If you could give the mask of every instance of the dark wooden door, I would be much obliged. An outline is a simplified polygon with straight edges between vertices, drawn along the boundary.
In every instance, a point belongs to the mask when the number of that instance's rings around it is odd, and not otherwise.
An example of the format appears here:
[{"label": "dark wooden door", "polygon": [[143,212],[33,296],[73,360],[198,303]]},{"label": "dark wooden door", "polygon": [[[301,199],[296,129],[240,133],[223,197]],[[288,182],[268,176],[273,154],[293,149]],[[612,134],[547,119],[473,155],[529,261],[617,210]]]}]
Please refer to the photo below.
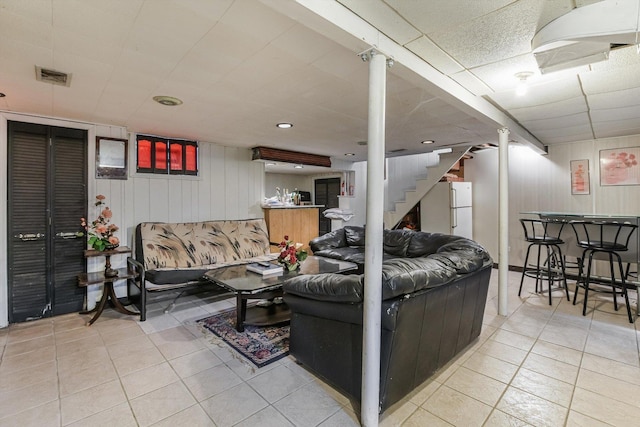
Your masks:
[{"label": "dark wooden door", "polygon": [[14,323],[76,311],[82,309],[84,293],[77,285],[77,275],[87,270],[83,254],[86,244],[86,238],[75,235],[81,230],[79,219],[86,216],[87,196],[86,192],[87,172],[87,131],[16,122],[8,122],[8,245],[9,321]]},{"label": "dark wooden door", "polygon": [[340,193],[340,178],[328,178],[326,179],[319,179],[315,180],[315,204],[326,206],[323,208],[319,209],[319,235],[325,234],[331,231],[331,220],[323,216],[322,212],[327,209],[332,208],[339,208],[339,201],[338,197]]}]

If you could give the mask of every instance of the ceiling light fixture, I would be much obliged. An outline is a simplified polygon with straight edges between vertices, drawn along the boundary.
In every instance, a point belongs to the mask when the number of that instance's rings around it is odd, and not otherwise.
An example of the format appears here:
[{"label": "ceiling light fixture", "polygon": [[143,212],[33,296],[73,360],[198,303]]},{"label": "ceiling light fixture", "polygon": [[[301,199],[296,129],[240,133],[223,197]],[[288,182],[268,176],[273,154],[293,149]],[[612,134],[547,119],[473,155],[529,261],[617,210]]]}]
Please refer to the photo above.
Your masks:
[{"label": "ceiling light fixture", "polygon": [[355,156],[355,153],[345,153],[345,156]]},{"label": "ceiling light fixture", "polygon": [[293,166],[295,167],[293,168],[298,169],[302,169],[303,167],[303,165],[299,164]]},{"label": "ceiling light fixture", "polygon": [[270,162],[264,164],[267,166],[276,166],[276,163]]},{"label": "ceiling light fixture", "polygon": [[425,140],[421,141],[421,144],[432,144],[435,142],[432,140]]},{"label": "ceiling light fixture", "polygon": [[277,123],[276,126],[281,129],[289,129],[293,127],[293,125],[292,123],[284,122],[280,122],[282,123]]},{"label": "ceiling light fixture", "polygon": [[177,98],[169,96],[154,96],[153,99],[155,101],[162,105],[167,106],[177,106],[183,104],[183,101]]},{"label": "ceiling light fixture", "polygon": [[4,93],[0,93],[0,98],[7,96],[4,94]]},{"label": "ceiling light fixture", "polygon": [[533,75],[533,72],[527,71],[522,71],[524,72],[519,72],[515,74],[515,77],[519,79],[519,81],[516,87],[516,91],[515,92],[517,96],[525,96],[528,90],[527,83],[526,84],[527,79]]}]

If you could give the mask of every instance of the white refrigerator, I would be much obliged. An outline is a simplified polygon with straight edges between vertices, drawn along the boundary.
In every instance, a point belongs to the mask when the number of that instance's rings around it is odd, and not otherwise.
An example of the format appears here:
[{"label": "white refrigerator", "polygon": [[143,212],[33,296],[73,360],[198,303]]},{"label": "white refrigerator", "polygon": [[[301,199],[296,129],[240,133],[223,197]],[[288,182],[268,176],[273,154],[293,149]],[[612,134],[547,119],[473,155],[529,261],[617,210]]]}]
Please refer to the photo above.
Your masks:
[{"label": "white refrigerator", "polygon": [[420,212],[420,221],[422,231],[456,235],[471,239],[473,234],[472,223],[472,186],[470,182],[439,182],[421,199]]}]

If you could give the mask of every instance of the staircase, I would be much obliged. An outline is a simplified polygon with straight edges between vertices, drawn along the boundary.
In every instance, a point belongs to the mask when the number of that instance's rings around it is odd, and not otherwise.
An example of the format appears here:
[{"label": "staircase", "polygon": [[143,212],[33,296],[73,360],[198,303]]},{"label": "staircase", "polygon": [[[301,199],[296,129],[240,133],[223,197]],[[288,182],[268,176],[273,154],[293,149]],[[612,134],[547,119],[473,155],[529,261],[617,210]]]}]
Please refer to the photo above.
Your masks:
[{"label": "staircase", "polygon": [[395,203],[395,207],[393,211],[388,211],[384,212],[384,220],[385,228],[393,228],[429,191],[440,179],[446,173],[451,169],[456,162],[466,155],[471,147],[454,148],[450,153],[439,154],[439,163],[434,166],[428,167],[428,173],[426,178],[420,178],[415,181],[415,188],[405,191],[404,198]]}]

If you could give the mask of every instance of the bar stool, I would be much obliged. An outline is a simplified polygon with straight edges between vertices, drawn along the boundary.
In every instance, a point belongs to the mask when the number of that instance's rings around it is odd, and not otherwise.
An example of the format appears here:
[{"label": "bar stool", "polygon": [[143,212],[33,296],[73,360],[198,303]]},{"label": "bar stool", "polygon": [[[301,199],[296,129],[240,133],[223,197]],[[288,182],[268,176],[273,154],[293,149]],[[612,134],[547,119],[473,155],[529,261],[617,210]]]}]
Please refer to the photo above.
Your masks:
[{"label": "bar stool", "polygon": [[[570,223],[575,233],[578,246],[583,249],[582,262],[579,271],[579,275],[574,296],[573,302],[575,306],[579,287],[583,287],[585,291],[583,306],[583,316],[586,315],[587,301],[589,290],[599,291],[589,286],[593,282],[601,284],[609,283],[613,297],[615,310],[618,311],[617,296],[618,292],[624,296],[630,323],[634,323],[629,302],[626,280],[629,272],[629,263],[625,271],[619,252],[627,252],[630,239],[638,225],[629,223],[598,221],[571,221]],[[603,277],[591,277],[593,258],[596,253],[603,253],[608,255],[610,275],[610,279],[605,282]],[[616,281],[614,265],[615,256],[619,269],[619,281]],[[588,257],[586,276],[582,274],[587,253]]]},{"label": "bar stool", "polygon": [[[520,297],[525,276],[536,279],[536,293],[543,290],[543,281],[547,279],[549,290],[549,305],[552,305],[551,289],[553,282],[561,282],[564,287],[568,301],[570,300],[568,288],[565,275],[564,258],[560,246],[564,242],[560,237],[565,222],[549,219],[519,219],[523,228],[526,242],[529,242],[525,258],[524,265],[518,296]],[[531,248],[536,246],[538,251],[537,258],[537,263],[533,266],[529,267],[528,262]],[[546,264],[546,269],[541,268],[541,259],[542,247],[546,247],[546,258],[542,267]]]}]

